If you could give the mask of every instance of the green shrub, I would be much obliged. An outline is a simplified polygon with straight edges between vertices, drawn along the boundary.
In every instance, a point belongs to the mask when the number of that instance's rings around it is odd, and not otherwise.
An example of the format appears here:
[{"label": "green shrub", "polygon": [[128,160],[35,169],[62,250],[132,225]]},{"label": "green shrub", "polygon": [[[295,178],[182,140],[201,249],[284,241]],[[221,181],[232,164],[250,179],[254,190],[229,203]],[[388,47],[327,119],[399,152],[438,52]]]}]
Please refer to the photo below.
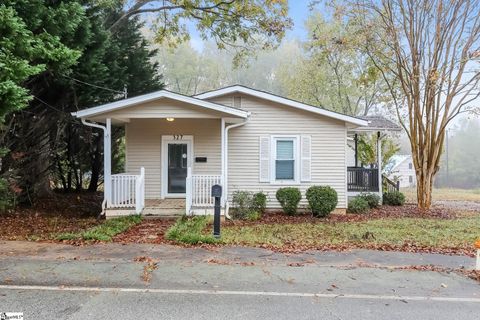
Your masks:
[{"label": "green shrub", "polygon": [[284,212],[289,215],[296,215],[298,205],[302,197],[299,189],[292,187],[284,187],[286,188],[281,188],[277,190],[276,194],[276,198],[279,202],[282,207]]},{"label": "green shrub", "polygon": [[252,198],[253,203],[253,207],[254,211],[256,211],[260,213],[264,213],[266,208],[267,200],[267,195],[262,192],[258,192],[253,195],[253,200]]},{"label": "green shrub", "polygon": [[316,217],[325,217],[329,215],[336,207],[338,202],[338,198],[337,193],[334,189],[328,186],[313,186],[308,188],[306,192],[306,197],[313,215]]},{"label": "green shrub", "polygon": [[261,216],[265,209],[266,205],[266,195],[260,192],[254,194],[248,191],[234,191],[232,197],[232,217],[235,219],[239,219],[258,220]]},{"label": "green shrub", "polygon": [[348,202],[348,212],[351,213],[360,214],[364,214],[368,212],[370,208],[368,203],[365,199],[364,197],[356,196]]},{"label": "green shrub", "polygon": [[252,193],[247,191],[235,191],[232,195],[232,208],[231,212],[234,219],[246,219],[247,215],[251,210],[253,203]]},{"label": "green shrub", "polygon": [[263,203],[256,203],[256,198],[257,194],[253,194],[252,192],[246,191],[235,191],[232,195],[232,205],[231,212],[232,218],[236,219],[247,220],[245,219],[252,220],[252,217],[261,217],[260,208]]},{"label": "green shrub", "polygon": [[380,204],[380,196],[374,193],[363,193],[357,196],[365,200],[368,204],[370,208],[377,208]]},{"label": "green shrub", "polygon": [[404,205],[405,201],[405,195],[399,191],[393,191],[391,192],[387,192],[383,194],[383,204],[387,205],[396,206],[400,206]]}]

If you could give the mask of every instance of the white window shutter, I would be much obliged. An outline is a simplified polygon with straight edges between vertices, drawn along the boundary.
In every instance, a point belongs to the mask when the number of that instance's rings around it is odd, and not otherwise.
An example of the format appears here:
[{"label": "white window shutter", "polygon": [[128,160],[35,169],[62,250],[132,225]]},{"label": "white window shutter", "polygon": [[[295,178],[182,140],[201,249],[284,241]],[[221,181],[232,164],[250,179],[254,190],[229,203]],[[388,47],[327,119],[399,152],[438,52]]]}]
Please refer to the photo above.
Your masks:
[{"label": "white window shutter", "polygon": [[262,182],[269,182],[270,180],[270,137],[268,136],[261,136],[259,140],[259,181]]},{"label": "white window shutter", "polygon": [[303,182],[307,182],[311,181],[311,136],[303,135],[301,137],[301,181]]}]

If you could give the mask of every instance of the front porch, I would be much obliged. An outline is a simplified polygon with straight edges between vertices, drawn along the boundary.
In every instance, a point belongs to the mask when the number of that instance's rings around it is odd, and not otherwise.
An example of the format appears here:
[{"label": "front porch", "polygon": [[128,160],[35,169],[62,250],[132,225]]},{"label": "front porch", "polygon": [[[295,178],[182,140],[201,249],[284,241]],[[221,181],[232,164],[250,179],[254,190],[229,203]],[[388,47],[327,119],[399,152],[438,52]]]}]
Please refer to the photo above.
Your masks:
[{"label": "front porch", "polygon": [[211,196],[211,190],[212,186],[217,184],[222,185],[222,175],[212,175],[192,174],[192,167],[187,168],[187,176],[184,181],[185,185],[185,196],[182,194],[177,197],[170,197],[150,199],[145,199],[145,171],[142,167],[139,175],[134,175],[125,173],[112,175],[111,183],[112,191],[111,202],[107,203],[107,216],[121,216],[135,214],[141,214],[147,216],[179,216],[187,214],[210,214],[213,212],[214,200]]}]

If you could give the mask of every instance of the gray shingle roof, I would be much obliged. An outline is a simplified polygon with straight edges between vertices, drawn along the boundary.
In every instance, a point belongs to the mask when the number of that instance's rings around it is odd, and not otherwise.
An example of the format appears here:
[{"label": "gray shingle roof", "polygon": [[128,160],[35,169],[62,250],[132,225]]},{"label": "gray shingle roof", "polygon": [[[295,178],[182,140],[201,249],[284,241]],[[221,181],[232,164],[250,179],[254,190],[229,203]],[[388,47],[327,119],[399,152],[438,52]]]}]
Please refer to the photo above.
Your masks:
[{"label": "gray shingle roof", "polygon": [[401,126],[400,126],[394,122],[381,116],[360,116],[357,118],[360,118],[369,122],[368,128],[371,129],[375,129],[391,131],[398,131],[402,130]]}]

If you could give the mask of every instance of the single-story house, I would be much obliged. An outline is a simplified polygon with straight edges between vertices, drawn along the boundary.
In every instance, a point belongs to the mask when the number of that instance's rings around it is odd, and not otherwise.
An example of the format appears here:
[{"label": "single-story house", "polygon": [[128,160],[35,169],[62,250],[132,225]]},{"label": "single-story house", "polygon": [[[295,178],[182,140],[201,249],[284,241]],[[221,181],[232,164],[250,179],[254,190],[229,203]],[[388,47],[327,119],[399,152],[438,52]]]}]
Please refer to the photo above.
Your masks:
[{"label": "single-story house", "polygon": [[411,155],[393,155],[384,169],[384,174],[391,180],[398,182],[399,188],[408,188],[416,186],[416,174],[415,169],[413,165],[413,160]]},{"label": "single-story house", "polygon": [[[79,111],[73,114],[86,125],[102,129],[104,133],[104,178],[105,206],[107,216],[137,213],[151,214],[172,213],[203,214],[212,212],[213,200],[210,193],[212,185],[218,184],[223,187],[222,208],[228,210],[232,194],[235,190],[262,191],[268,196],[267,209],[281,208],[275,197],[276,191],[282,187],[291,186],[298,187],[304,195],[300,206],[306,206],[305,190],[312,185],[324,185],[333,187],[338,194],[337,212],[345,212],[349,196],[362,192],[376,192],[382,195],[381,165],[374,169],[347,166],[347,138],[358,132],[375,131],[380,135],[383,128],[376,126],[370,127],[368,119],[353,117],[306,104],[266,92],[239,85],[235,85],[190,96],[163,90]],[[125,126],[125,173],[111,173],[111,140],[110,135],[112,126]]]}]

